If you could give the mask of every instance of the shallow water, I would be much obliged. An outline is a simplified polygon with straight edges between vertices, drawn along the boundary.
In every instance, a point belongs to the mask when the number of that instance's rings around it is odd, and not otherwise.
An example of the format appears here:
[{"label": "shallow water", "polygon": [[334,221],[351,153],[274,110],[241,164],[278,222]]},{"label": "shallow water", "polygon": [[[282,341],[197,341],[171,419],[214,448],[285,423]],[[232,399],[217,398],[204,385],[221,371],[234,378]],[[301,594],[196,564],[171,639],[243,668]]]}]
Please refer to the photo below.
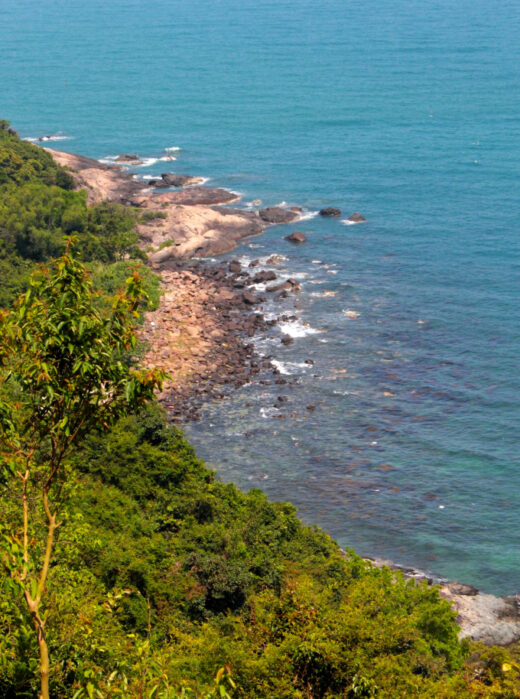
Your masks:
[{"label": "shallow water", "polygon": [[[388,557],[503,594],[520,589],[520,482],[517,430],[520,408],[518,291],[519,260],[520,91],[518,82],[520,6],[513,2],[370,0],[366,3],[252,0],[158,0],[152,4],[131,0],[77,2],[0,0],[1,113],[26,137],[51,135],[70,138],[48,145],[101,158],[131,151],[151,160],[135,171],[144,176],[171,170],[208,176],[211,183],[242,192],[244,201],[298,203],[310,213],[328,204],[366,215],[368,222],[357,227],[315,217],[285,229],[275,228],[235,253],[251,258],[276,252],[287,255],[286,272],[302,281],[298,325],[285,328],[298,336],[289,348],[270,338],[259,342],[260,350],[282,362],[288,386],[246,386],[224,402],[208,406],[204,421],[186,428],[197,449],[223,476],[245,487],[261,486],[273,497],[295,501],[304,520],[316,522],[362,553]],[[291,247],[282,237],[294,229],[309,231],[306,245]],[[279,394],[289,397],[280,412],[273,407]],[[321,332],[305,333],[305,324]]]}]

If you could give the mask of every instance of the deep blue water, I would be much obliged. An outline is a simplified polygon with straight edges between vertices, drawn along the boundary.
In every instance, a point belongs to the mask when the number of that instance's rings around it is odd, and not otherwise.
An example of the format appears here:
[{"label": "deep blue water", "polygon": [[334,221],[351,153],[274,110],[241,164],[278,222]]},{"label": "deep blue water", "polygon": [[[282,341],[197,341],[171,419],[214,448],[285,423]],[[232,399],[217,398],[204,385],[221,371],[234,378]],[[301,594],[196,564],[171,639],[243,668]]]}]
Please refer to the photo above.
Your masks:
[{"label": "deep blue water", "polygon": [[[520,4],[501,0],[408,0],[351,2],[347,0],[155,0],[88,0],[0,0],[0,112],[25,138],[60,133],[71,138],[54,145],[99,158],[125,151],[161,158],[166,147],[179,146],[176,163],[158,162],[139,171],[147,175],[169,169],[212,177],[212,182],[242,192],[244,201],[299,203],[311,212],[329,204],[366,215],[368,222],[357,227],[315,217],[291,228],[310,231],[306,245],[291,248],[283,238],[289,230],[274,229],[235,252],[246,259],[279,251],[288,257],[283,268],[303,281],[295,343],[286,349],[275,339],[260,340],[259,349],[282,363],[289,385],[244,387],[227,400],[206,408],[204,421],[186,428],[198,450],[223,476],[245,487],[261,486],[274,498],[293,500],[305,520],[319,523],[340,541],[364,554],[384,556],[499,593],[520,591],[520,479],[517,429],[520,415],[519,337],[520,91]],[[279,412],[271,408],[281,393],[290,399]],[[305,324],[322,332],[304,334]]]}]

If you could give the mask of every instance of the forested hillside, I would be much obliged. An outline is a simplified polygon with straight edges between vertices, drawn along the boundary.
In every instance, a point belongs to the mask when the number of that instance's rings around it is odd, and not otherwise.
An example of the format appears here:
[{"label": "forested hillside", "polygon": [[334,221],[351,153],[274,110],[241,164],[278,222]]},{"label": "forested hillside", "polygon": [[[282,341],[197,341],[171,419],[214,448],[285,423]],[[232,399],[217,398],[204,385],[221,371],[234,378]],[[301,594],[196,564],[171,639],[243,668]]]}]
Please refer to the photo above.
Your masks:
[{"label": "forested hillside", "polygon": [[[2,339],[0,343],[0,697],[38,697],[41,644],[27,600],[41,596],[43,628],[50,659],[50,696],[58,699],[88,697],[166,698],[189,697],[284,698],[374,697],[520,697],[515,650],[489,649],[459,642],[454,612],[433,587],[405,580],[390,569],[376,569],[351,552],[344,554],[324,531],[302,525],[290,503],[270,503],[259,490],[245,494],[207,469],[153,399],[135,400],[139,381],[152,380],[137,372],[133,325],[123,325],[122,295],[110,303],[98,292],[114,294],[140,261],[133,211],[112,205],[88,206],[83,192],[74,192],[72,179],[44,150],[20,141],[4,121],[0,133],[0,291]],[[54,445],[62,438],[70,445],[46,491],[56,508],[54,542],[43,589],[31,589],[29,582],[46,556],[47,509],[38,493],[45,492],[48,464],[55,461]],[[99,419],[91,427],[74,431],[69,413],[61,412],[59,377],[71,409],[82,415],[96,390]],[[92,371],[93,351],[105,332],[114,342],[117,373]],[[118,390],[129,405],[128,414],[105,412]],[[157,280],[141,265],[146,287],[157,303]],[[136,303],[123,306],[136,323],[143,306]],[[72,378],[87,389],[67,394]],[[46,357],[59,357],[60,370],[49,366]],[[27,387],[36,387],[38,399],[28,401]],[[47,271],[33,273],[35,263],[47,262]],[[77,240],[64,258],[68,234]],[[140,283],[136,274],[128,281],[127,290]],[[30,293],[15,304],[16,295],[30,287]],[[125,344],[117,345],[118,321]],[[39,425],[53,425],[49,433],[38,432]],[[33,449],[29,442],[38,433],[41,440]],[[52,422],[51,405],[60,419]],[[22,353],[33,358],[24,366]],[[98,376],[85,385],[84,376]]]}]

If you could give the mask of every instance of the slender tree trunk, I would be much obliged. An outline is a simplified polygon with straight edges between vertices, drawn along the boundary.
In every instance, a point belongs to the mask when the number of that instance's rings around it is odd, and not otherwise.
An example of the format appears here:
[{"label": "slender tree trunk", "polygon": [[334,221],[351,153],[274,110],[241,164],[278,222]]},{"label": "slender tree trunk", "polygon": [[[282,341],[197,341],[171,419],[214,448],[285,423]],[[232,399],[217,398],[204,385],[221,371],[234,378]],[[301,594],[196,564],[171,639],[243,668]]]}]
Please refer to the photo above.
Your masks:
[{"label": "slender tree trunk", "polygon": [[40,627],[37,632],[38,634],[38,641],[40,652],[40,672],[41,690],[39,699],[49,699],[49,659],[48,648],[45,637],[44,629]]}]

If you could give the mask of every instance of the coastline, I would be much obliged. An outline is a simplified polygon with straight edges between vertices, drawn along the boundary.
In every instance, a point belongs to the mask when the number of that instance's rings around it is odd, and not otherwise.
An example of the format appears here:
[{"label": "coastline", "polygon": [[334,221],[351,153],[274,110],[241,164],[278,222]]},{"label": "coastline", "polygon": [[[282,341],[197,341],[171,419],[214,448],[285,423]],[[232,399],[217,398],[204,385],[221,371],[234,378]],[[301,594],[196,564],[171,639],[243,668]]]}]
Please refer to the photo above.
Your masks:
[{"label": "coastline", "polygon": [[[228,206],[238,200],[232,192],[192,185],[169,192],[150,192],[149,186],[117,167],[86,158],[49,150],[59,163],[77,171],[78,188],[87,188],[89,201],[114,201],[133,206],[143,212],[165,214],[138,224],[139,235],[151,266],[161,276],[164,290],[159,309],[148,315],[142,332],[151,345],[146,360],[165,367],[175,379],[176,390],[167,385],[160,399],[176,421],[198,418],[198,406],[206,399],[221,397],[231,388],[247,382],[252,375],[259,373],[259,360],[246,339],[268,323],[261,313],[254,310],[263,298],[252,294],[253,302],[246,297],[247,284],[252,278],[246,270],[217,265],[185,262],[194,257],[210,257],[231,251],[242,240],[262,233],[267,225],[298,221],[298,212],[281,209],[264,218],[257,212],[242,211]],[[479,592],[475,587],[429,577],[418,571],[396,565],[389,561],[371,560],[372,565],[385,566],[402,572],[406,577],[431,584],[440,584],[440,594],[451,602],[457,614],[462,636],[489,644],[508,645],[520,639],[520,594],[498,597]],[[288,220],[283,220],[284,210]]]}]

